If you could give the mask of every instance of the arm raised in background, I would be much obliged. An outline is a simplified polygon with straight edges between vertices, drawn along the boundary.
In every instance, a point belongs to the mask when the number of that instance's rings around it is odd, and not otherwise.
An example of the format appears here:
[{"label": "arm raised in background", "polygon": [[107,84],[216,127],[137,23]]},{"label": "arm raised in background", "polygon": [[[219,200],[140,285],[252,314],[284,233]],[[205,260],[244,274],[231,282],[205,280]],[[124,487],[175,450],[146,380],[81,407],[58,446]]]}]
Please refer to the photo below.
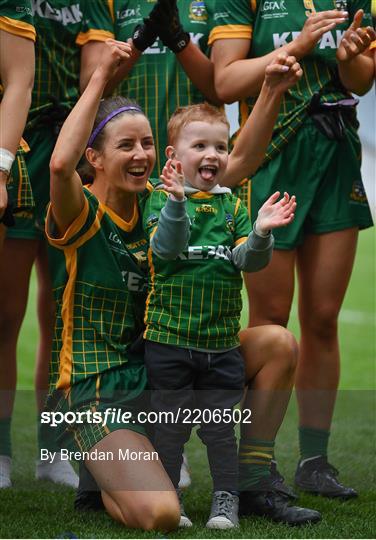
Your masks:
[{"label": "arm raised in background", "polygon": [[310,53],[324,33],[333,29],[337,25],[343,23],[348,17],[348,13],[336,10],[330,10],[312,14],[308,17],[300,34],[291,42],[263,56],[256,58],[247,58],[251,43],[251,39],[218,39],[213,43],[211,58],[215,67],[215,84],[217,95],[222,102],[230,103],[251,96],[257,96],[261,90],[263,84],[266,67],[277,58],[281,52],[294,57],[299,60]]},{"label": "arm raised in background", "polygon": [[337,58],[339,75],[342,83],[348,90],[362,96],[369,91],[374,81],[374,64],[372,56],[369,52],[369,48],[372,41],[376,40],[376,32],[372,27],[361,28],[361,24],[363,19],[364,14],[363,10],[358,10],[355,15],[352,23],[349,28],[344,34],[337,52]]},{"label": "arm raised in background", "polygon": [[102,54],[96,69],[91,77],[85,90],[75,106],[65,121],[59,134],[50,162],[50,187],[51,209],[59,232],[62,236],[70,225],[80,214],[84,206],[84,197],[81,180],[75,169],[85,149],[94,124],[100,101],[107,83],[114,75],[122,62],[126,62],[130,58],[131,49],[128,44],[112,40],[107,40],[103,49]]},{"label": "arm raised in background", "polygon": [[30,39],[22,37],[0,30],[0,73],[3,90],[3,95],[0,107],[0,136],[1,146],[8,154],[9,159],[3,165],[5,170],[0,170],[0,218],[7,205],[7,197],[6,184],[8,177],[8,164],[15,155],[22,136],[31,102],[31,96],[34,79],[35,63],[34,42]]},{"label": "arm raised in background", "polygon": [[155,31],[158,35],[164,45],[174,52],[178,61],[193,84],[211,103],[218,105],[222,103],[218,97],[215,89],[214,78],[214,65],[208,57],[202,52],[198,46],[193,43],[188,32],[185,31],[181,23],[176,0],[159,0],[149,17]]},{"label": "arm raised in background", "polygon": [[300,65],[293,56],[289,56],[281,51],[277,58],[272,61],[265,70],[265,79],[258,98],[251,114],[242,128],[237,138],[233,149],[230,155],[226,172],[221,184],[229,187],[233,187],[246,177],[254,173],[263,162],[267,148],[271,139],[274,127],[279,111],[282,97],[285,91],[295,84],[301,78],[303,73]]}]

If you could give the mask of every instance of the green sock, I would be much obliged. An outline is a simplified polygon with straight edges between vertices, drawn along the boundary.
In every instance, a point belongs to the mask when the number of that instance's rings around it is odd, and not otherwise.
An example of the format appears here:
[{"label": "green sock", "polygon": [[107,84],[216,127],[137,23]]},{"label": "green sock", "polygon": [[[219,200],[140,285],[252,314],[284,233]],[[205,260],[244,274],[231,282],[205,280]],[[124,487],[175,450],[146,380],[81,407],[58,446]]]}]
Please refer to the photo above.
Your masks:
[{"label": "green sock", "polygon": [[39,413],[37,416],[37,432],[38,446],[39,454],[41,449],[47,449],[50,451],[60,451],[60,447],[58,445],[56,441],[57,430],[49,424],[41,423],[41,416]]},{"label": "green sock", "polygon": [[300,454],[301,460],[317,456],[327,456],[328,443],[329,439],[330,432],[325,430],[318,429],[301,426],[299,428],[299,436]]},{"label": "green sock", "polygon": [[253,438],[241,438],[239,448],[239,487],[240,491],[250,490],[256,484],[264,477],[268,477],[270,474],[270,468],[275,441],[266,441]]},{"label": "green sock", "polygon": [[0,419],[0,455],[4,455],[10,457],[12,456],[11,447],[11,417],[7,418]]}]

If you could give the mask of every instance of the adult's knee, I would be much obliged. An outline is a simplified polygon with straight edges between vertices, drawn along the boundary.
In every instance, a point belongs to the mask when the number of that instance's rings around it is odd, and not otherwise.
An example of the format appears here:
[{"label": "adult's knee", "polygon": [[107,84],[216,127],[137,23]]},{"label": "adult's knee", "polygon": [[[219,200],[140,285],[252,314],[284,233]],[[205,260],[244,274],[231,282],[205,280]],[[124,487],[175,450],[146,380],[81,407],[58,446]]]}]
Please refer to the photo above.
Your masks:
[{"label": "adult's knee", "polygon": [[180,517],[180,508],[175,492],[166,492],[162,495],[158,496],[158,500],[142,505],[140,511],[138,520],[142,529],[146,531],[155,530],[165,532],[176,529],[179,523]]},{"label": "adult's knee", "polygon": [[301,316],[301,325],[303,334],[307,332],[312,335],[317,339],[324,340],[324,341],[334,339],[337,335],[338,311],[338,307],[328,302],[328,303],[323,302],[321,305],[312,310],[308,313],[303,313]]},{"label": "adult's knee", "polygon": [[296,340],[292,333],[284,327],[276,325],[268,327],[268,336],[270,357],[274,360],[276,367],[286,375],[294,376],[298,359],[298,345]]}]

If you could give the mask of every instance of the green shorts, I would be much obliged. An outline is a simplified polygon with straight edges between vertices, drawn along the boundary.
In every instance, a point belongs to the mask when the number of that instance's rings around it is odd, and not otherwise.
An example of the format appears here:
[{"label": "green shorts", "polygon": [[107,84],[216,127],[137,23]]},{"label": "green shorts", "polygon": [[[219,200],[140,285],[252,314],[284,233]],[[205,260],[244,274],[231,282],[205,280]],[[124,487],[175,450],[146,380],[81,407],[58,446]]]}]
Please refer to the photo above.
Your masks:
[{"label": "green shorts", "polygon": [[297,208],[294,222],[286,227],[273,230],[276,249],[289,250],[301,245],[306,234],[319,234],[333,232],[353,227],[365,228],[370,227],[373,223],[360,172],[361,158],[361,148],[358,136],[351,130],[347,130],[347,137],[341,141],[329,140],[317,130],[310,117],[278,156],[261,168],[247,185],[239,186],[238,193],[250,211],[252,221],[256,220],[258,210],[269,196],[276,191],[286,192],[297,197]]},{"label": "green shorts", "polygon": [[33,195],[27,168],[25,158],[27,151],[26,145],[25,147],[20,146],[17,151],[15,160],[12,166],[10,175],[7,184],[7,190],[9,201],[12,205],[13,213],[18,213],[32,209],[34,205]]},{"label": "green shorts", "polygon": [[56,142],[56,137],[50,127],[39,127],[25,132],[24,136],[31,150],[24,155],[27,169],[30,179],[35,207],[25,209],[15,215],[15,226],[11,227],[7,230],[7,237],[11,238],[30,239],[38,239],[44,237],[44,222],[47,204],[50,198],[49,193],[50,179],[49,166],[50,158]]},{"label": "green shorts", "polygon": [[[55,391],[47,401],[45,412],[69,414],[64,422],[60,423],[56,426],[56,440],[59,446],[70,451],[88,451],[108,434],[119,429],[128,429],[146,435],[145,424],[139,422],[137,415],[141,412],[149,410],[149,397],[146,391],[147,383],[146,372],[144,363],[136,362],[130,362],[117,367],[87,378],[73,385],[67,393]],[[87,411],[91,411],[91,418],[87,419]],[[81,419],[77,413],[83,413]]]}]

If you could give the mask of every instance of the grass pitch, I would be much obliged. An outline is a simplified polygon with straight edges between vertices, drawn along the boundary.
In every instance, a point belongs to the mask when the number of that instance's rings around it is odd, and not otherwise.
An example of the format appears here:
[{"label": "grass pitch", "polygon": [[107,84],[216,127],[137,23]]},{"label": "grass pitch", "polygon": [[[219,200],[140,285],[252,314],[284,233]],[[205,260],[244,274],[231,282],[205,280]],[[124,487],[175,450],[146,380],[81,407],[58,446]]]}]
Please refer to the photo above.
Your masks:
[{"label": "grass pitch", "polygon": [[[360,499],[343,503],[301,494],[299,504],[317,509],[324,515],[321,524],[296,528],[273,524],[261,518],[243,519],[237,531],[210,531],[204,528],[209,511],[211,485],[204,448],[194,432],[187,448],[192,473],[192,485],[186,493],[186,509],[194,524],[192,529],[173,532],[169,538],[374,538],[376,530],[375,508],[376,504],[375,473],[375,357],[375,237],[372,229],[360,234],[358,254],[350,286],[340,317],[340,336],[342,356],[341,390],[338,397],[330,444],[330,459],[341,471],[340,480],[359,489]],[[18,352],[19,386],[13,424],[13,489],[0,491],[0,538],[163,538],[163,535],[130,531],[116,524],[104,513],[76,514],[73,509],[74,492],[67,488],[57,488],[34,480],[34,468],[36,453],[35,403],[32,388],[34,358],[37,339],[35,312],[35,281],[33,280],[28,308],[20,339]],[[286,418],[277,439],[276,453],[280,469],[291,484],[298,456],[296,421],[297,417],[296,404],[293,397]],[[298,336],[296,310],[294,308],[290,323],[291,330]],[[245,309],[242,320],[245,325],[247,315]]]}]

